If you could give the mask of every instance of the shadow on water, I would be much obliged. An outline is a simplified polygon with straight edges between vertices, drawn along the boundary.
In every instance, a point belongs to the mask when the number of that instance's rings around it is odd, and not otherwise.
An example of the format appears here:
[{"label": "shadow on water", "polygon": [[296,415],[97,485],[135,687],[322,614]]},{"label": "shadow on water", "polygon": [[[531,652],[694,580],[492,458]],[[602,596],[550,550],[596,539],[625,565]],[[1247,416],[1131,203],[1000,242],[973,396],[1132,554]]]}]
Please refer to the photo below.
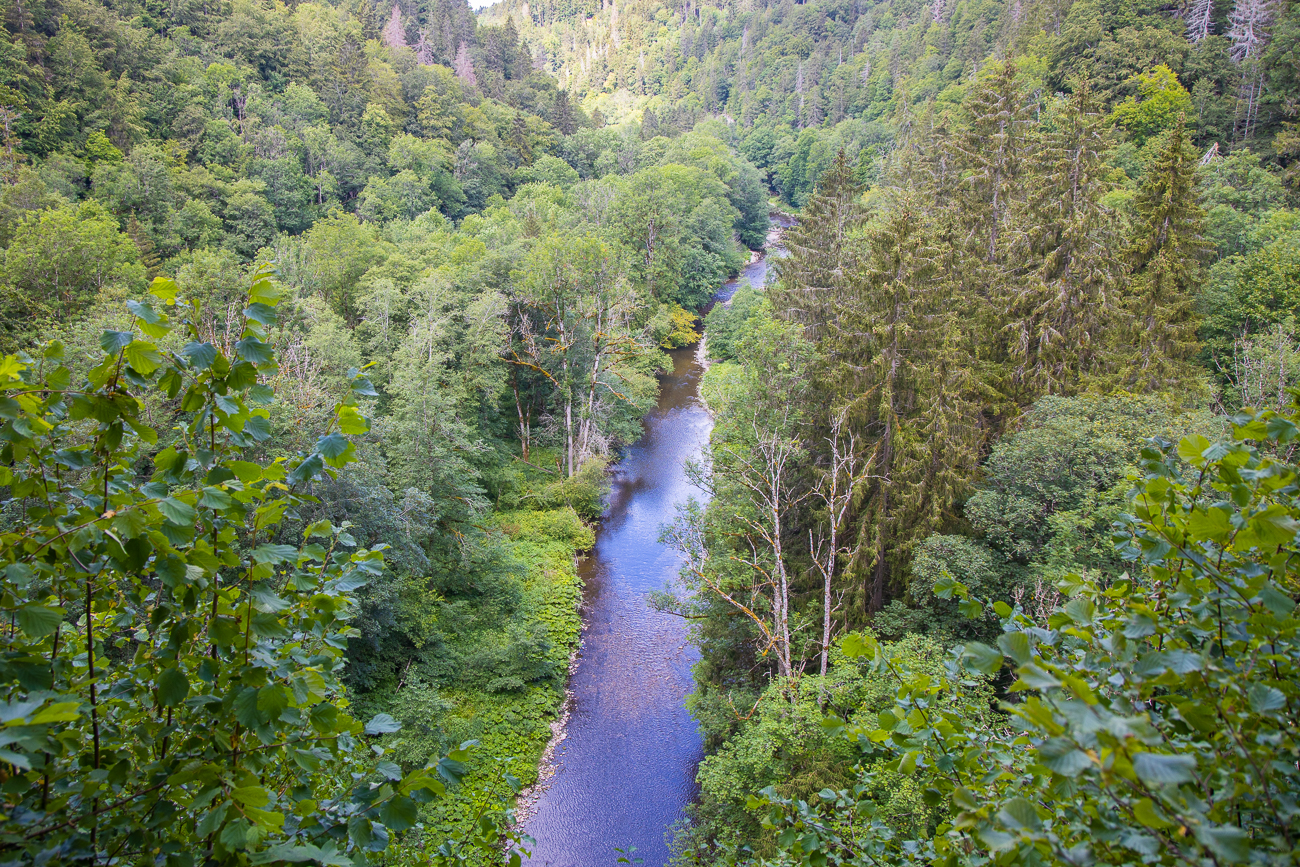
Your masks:
[{"label": "shadow on water", "polygon": [[[609,501],[592,554],[581,565],[587,614],[579,663],[569,683],[575,700],[564,738],[555,754],[556,772],[523,830],[535,839],[530,863],[552,867],[608,867],[616,862],[615,847],[634,846],[645,867],[660,867],[670,859],[666,832],[696,795],[695,773],[703,754],[698,727],[683,705],[693,685],[690,668],[699,657],[682,619],[651,609],[646,594],[663,589],[679,572],[679,555],[658,542],[661,527],[690,496],[705,502],[706,493],[689,482],[685,463],[699,457],[708,440],[713,421],[699,398],[699,381],[703,371],[694,346],[672,351],[673,370],[663,376],[657,408],[644,419],[644,434],[615,468]],[[767,263],[760,258],[717,293],[725,303],[746,278],[761,287]]]}]

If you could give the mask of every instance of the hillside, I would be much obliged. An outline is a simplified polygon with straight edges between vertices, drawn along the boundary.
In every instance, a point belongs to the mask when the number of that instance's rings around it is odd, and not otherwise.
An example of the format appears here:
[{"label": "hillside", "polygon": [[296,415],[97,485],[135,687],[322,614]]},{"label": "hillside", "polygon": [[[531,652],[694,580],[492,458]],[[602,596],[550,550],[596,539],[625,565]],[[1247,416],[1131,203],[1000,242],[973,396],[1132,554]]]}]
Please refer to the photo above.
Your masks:
[{"label": "hillside", "polygon": [[[1296,861],[1300,712],[1298,428],[1300,277],[1299,7],[1281,0],[1164,3],[1047,0],[631,2],[506,0],[476,15],[462,0],[282,3],[277,0],[9,0],[0,63],[0,517],[0,843],[10,864],[323,865],[520,863],[531,843],[514,823],[516,793],[532,783],[571,684],[607,684],[601,743],[553,752],[604,785],[570,774],[553,836],[635,863],[620,817],[644,806],[618,783],[618,760],[673,763],[657,794],[653,860],[697,865],[1284,864]],[[617,563],[647,568],[597,625],[606,648],[634,624],[645,634],[581,665],[633,665],[653,689],[615,668],[570,682],[585,597],[622,580]],[[781,215],[793,215],[777,249],[761,249]]]},{"label": "hillside", "polygon": [[639,120],[644,138],[691,129],[701,118],[718,117],[734,125],[736,144],[791,204],[801,205],[841,145],[875,155],[888,152],[900,121],[923,106],[956,107],[989,59],[1020,57],[1035,86],[1048,93],[1070,89],[1085,78],[1108,109],[1142,96],[1139,76],[1162,64],[1171,69],[1192,100],[1186,105],[1196,145],[1206,151],[1217,142],[1223,152],[1244,146],[1288,166],[1294,150],[1289,126],[1296,98],[1295,21],[1289,4],[1037,2],[997,4],[948,0],[942,5],[894,0],[883,2],[684,3],[606,2],[584,6],[504,1],[483,12],[485,22],[512,21],[545,58],[546,68],[606,121]]}]

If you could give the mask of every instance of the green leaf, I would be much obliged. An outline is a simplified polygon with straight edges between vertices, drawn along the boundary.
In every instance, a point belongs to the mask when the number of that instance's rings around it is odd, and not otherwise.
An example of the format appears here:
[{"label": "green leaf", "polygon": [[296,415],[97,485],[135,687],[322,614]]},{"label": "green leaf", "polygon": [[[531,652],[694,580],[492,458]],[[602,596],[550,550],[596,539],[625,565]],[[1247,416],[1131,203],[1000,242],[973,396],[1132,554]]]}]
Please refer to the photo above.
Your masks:
[{"label": "green leaf", "polygon": [[55,702],[37,711],[27,722],[32,725],[40,725],[71,722],[81,718],[80,703],[74,702]]},{"label": "green leaf", "polygon": [[1155,806],[1150,798],[1143,798],[1133,805],[1133,812],[1136,819],[1146,827],[1156,829],[1164,829],[1174,825]]},{"label": "green leaf", "polygon": [[255,562],[275,564],[296,559],[297,549],[288,545],[267,543],[259,546],[251,553]]},{"label": "green leaf", "polygon": [[261,725],[263,721],[258,712],[258,689],[251,687],[244,687],[235,698],[234,706],[236,719],[239,723],[250,729],[255,729]]},{"label": "green leaf", "polygon": [[30,761],[25,755],[6,749],[0,749],[0,761],[6,762],[23,771],[30,771],[32,767]]},{"label": "green leaf", "polygon": [[148,303],[129,299],[126,303],[127,308],[133,315],[149,324],[159,324],[164,320],[156,313]]},{"label": "green leaf", "polygon": [[61,609],[54,608],[39,604],[30,603],[18,609],[17,616],[19,628],[28,636],[34,638],[40,638],[54,633],[58,628],[62,620],[63,615]]},{"label": "green leaf", "polygon": [[249,319],[267,327],[271,327],[275,325],[277,321],[277,313],[275,308],[264,303],[256,302],[249,305],[244,311],[244,315]]},{"label": "green leaf", "polygon": [[1036,690],[1043,690],[1055,688],[1061,686],[1061,682],[1054,674],[1033,663],[1031,663],[1020,667],[1017,671],[1018,679],[1029,687]]},{"label": "green leaf", "polygon": [[146,375],[151,374],[161,366],[162,357],[154,345],[143,341],[133,341],[125,347],[125,357],[130,366],[140,373]]},{"label": "green leaf", "polygon": [[1209,440],[1201,435],[1191,435],[1180,440],[1177,449],[1178,456],[1185,461],[1195,466],[1200,466],[1204,461],[1202,455],[1211,445]]},{"label": "green leaf", "polygon": [[970,667],[987,675],[992,675],[1000,669],[1003,663],[1003,657],[1000,652],[980,642],[970,642],[963,647],[961,653],[962,660]]},{"label": "green leaf", "polygon": [[319,455],[313,454],[301,461],[288,476],[289,484],[299,484],[314,478],[320,473],[323,467],[323,460]]},{"label": "green leaf", "polygon": [[1069,741],[1063,738],[1049,738],[1039,745],[1038,750],[1039,761],[1053,772],[1069,777],[1074,777],[1092,764],[1091,759]]},{"label": "green leaf", "polygon": [[256,365],[261,365],[272,361],[274,357],[273,347],[253,337],[248,337],[237,342],[235,348],[240,357]]},{"label": "green leaf", "polygon": [[168,497],[158,502],[159,509],[169,522],[181,526],[192,526],[198,514],[194,507],[174,497]]},{"label": "green leaf", "polygon": [[1084,598],[1074,598],[1066,603],[1061,610],[1070,620],[1079,625],[1087,625],[1091,623],[1095,615],[1096,609],[1092,601]]},{"label": "green leaf", "polygon": [[1028,662],[1032,657],[1032,652],[1029,641],[1028,635],[1022,632],[1011,632],[999,636],[997,642],[1000,649],[1018,665],[1022,665]]},{"label": "green leaf", "polygon": [[158,678],[157,685],[159,702],[166,707],[179,705],[188,695],[190,691],[190,684],[185,674],[179,668],[169,667],[164,669]]},{"label": "green leaf", "polygon": [[370,379],[363,376],[357,376],[351,382],[351,388],[354,395],[358,397],[377,397],[378,393],[375,389]]},{"label": "green leaf", "polygon": [[1270,583],[1266,582],[1260,590],[1259,595],[1261,602],[1275,615],[1279,617],[1287,617],[1295,613],[1296,603],[1292,597],[1281,592]]},{"label": "green leaf", "polygon": [[243,432],[259,442],[263,442],[270,438],[271,432],[270,423],[268,418],[261,416],[253,415],[246,421]]},{"label": "green leaf", "polygon": [[237,416],[243,414],[243,408],[236,396],[217,394],[214,400],[216,407],[219,411],[227,416]]},{"label": "green leaf", "polygon": [[878,647],[875,639],[868,635],[860,633],[851,633],[842,640],[842,649],[845,656],[851,659],[874,655]]},{"label": "green leaf", "polygon": [[194,367],[200,369],[207,369],[214,363],[217,357],[217,350],[211,343],[201,342],[191,342],[181,349],[181,354],[189,359]]},{"label": "green leaf", "polygon": [[1197,838],[1223,862],[1236,863],[1243,863],[1251,860],[1250,838],[1242,829],[1232,826],[1198,827],[1196,831]]},{"label": "green leaf", "polygon": [[134,338],[133,332],[129,332],[110,330],[105,330],[102,335],[100,341],[100,345],[104,352],[111,355],[115,355],[123,350],[126,346],[130,344]]},{"label": "green leaf", "polygon": [[1023,797],[1016,797],[1009,800],[998,813],[998,819],[1009,827],[1032,831],[1037,831],[1042,827],[1040,819],[1033,805]]},{"label": "green leaf", "polygon": [[229,801],[224,801],[207,813],[199,822],[195,832],[201,837],[205,837],[215,832],[222,824],[229,807]]},{"label": "green leaf", "polygon": [[369,420],[354,407],[349,405],[340,405],[337,412],[337,416],[341,432],[346,435],[359,435],[367,433],[370,429]]},{"label": "green leaf", "polygon": [[179,288],[175,280],[169,277],[159,276],[154,279],[148,288],[148,292],[170,306],[175,303]]},{"label": "green leaf", "polygon": [[311,845],[296,845],[292,843],[283,843],[250,856],[253,864],[267,864],[281,862],[299,863],[314,862],[325,867],[354,867],[354,860],[332,849],[324,849]]},{"label": "green leaf", "polygon": [[392,798],[381,808],[380,815],[381,820],[390,829],[396,831],[404,831],[414,826],[418,820],[418,806],[415,801],[405,795],[397,794]]},{"label": "green leaf", "polygon": [[1133,768],[1139,779],[1150,785],[1158,786],[1191,782],[1197,765],[1194,757],[1183,755],[1174,755],[1148,752],[1139,754],[1133,761]]},{"label": "green leaf", "polygon": [[218,838],[229,850],[241,850],[247,845],[250,822],[241,816],[237,816],[223,828]]},{"label": "green leaf", "polygon": [[225,466],[244,484],[249,484],[262,478],[262,469],[258,464],[246,461],[233,460],[226,462]]},{"label": "green leaf", "polygon": [[285,689],[280,684],[270,684],[257,691],[257,709],[262,717],[270,721],[276,721],[288,706],[288,699]]},{"label": "green leaf", "polygon": [[337,458],[345,452],[351,444],[348,438],[337,432],[320,438],[317,443],[315,450],[328,460]]},{"label": "green leaf", "polygon": [[396,732],[401,729],[401,725],[391,716],[385,713],[379,713],[365,724],[365,733],[368,735],[376,735]]},{"label": "green leaf", "polygon": [[1263,713],[1281,709],[1286,706],[1286,697],[1281,691],[1261,683],[1257,683],[1248,688],[1247,695],[1250,707],[1256,713]]}]

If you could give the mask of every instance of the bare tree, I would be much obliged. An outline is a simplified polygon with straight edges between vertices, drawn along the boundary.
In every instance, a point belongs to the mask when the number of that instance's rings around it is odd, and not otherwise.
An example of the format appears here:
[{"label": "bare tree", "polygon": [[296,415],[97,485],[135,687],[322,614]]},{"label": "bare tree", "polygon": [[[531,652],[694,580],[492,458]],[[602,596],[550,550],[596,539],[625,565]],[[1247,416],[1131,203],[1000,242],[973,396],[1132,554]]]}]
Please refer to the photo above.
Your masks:
[{"label": "bare tree", "polygon": [[462,41],[459,46],[453,65],[457,76],[468,87],[472,88],[476,86],[476,77],[472,59],[470,55],[468,45]]},{"label": "bare tree", "polygon": [[834,579],[840,558],[852,554],[851,547],[844,545],[842,534],[857,487],[867,476],[865,469],[873,462],[859,453],[856,434],[847,425],[847,407],[832,415],[829,435],[826,439],[829,449],[829,465],[811,494],[826,509],[826,519],[816,532],[809,530],[810,548],[814,565],[823,581],[823,626],[820,660],[820,675],[827,674],[829,650],[832,636],[833,590]]},{"label": "bare tree", "polygon": [[662,540],[684,556],[683,570],[697,587],[712,592],[755,624],[763,638],[760,656],[774,655],[779,674],[786,679],[795,676],[791,622],[791,584],[785,540],[788,515],[808,494],[796,488],[795,467],[803,452],[800,441],[793,435],[794,409],[788,402],[774,425],[757,408],[748,426],[754,438],[747,448],[719,448],[713,470],[724,473],[729,481],[746,491],[749,507],[732,516],[738,524],[741,553],[729,554],[729,559],[746,567],[755,579],[734,588],[709,562],[710,555],[703,526],[703,516],[693,500],[664,531]]},{"label": "bare tree", "polygon": [[1254,129],[1264,84],[1264,68],[1260,61],[1269,41],[1269,27],[1273,23],[1275,12],[1273,0],[1237,0],[1229,19],[1230,27],[1227,36],[1231,43],[1230,55],[1241,67],[1241,77],[1239,82],[1235,129],[1237,140],[1242,141],[1249,137]]},{"label": "bare tree", "polygon": [[428,66],[433,64],[433,48],[428,39],[428,32],[426,28],[419,31],[419,38],[413,49],[417,63],[424,66]]},{"label": "bare tree", "polygon": [[1290,321],[1276,324],[1270,332],[1258,335],[1243,334],[1234,340],[1232,357],[1224,361],[1216,360],[1216,364],[1236,393],[1220,396],[1220,409],[1226,415],[1242,406],[1285,412],[1290,406],[1290,390],[1300,376],[1300,347],[1296,343]]},{"label": "bare tree", "polygon": [[1186,36],[1191,42],[1198,43],[1207,37],[1212,29],[1213,0],[1193,0],[1187,14]]},{"label": "bare tree", "polygon": [[381,32],[381,38],[390,48],[399,48],[407,46],[405,31],[401,19],[400,4],[394,3],[389,21]]}]

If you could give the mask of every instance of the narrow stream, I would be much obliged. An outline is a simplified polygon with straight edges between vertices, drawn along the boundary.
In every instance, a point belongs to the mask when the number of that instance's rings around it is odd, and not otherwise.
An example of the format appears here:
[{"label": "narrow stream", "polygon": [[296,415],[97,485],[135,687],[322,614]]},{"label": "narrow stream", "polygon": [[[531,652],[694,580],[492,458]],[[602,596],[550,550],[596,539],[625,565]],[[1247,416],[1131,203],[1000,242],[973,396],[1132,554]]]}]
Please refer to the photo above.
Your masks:
[{"label": "narrow stream", "polygon": [[[694,346],[671,351],[673,370],[661,377],[658,407],[644,418],[644,436],[630,448],[615,469],[609,502],[591,555],[581,564],[587,614],[578,666],[569,683],[575,700],[564,738],[555,754],[556,772],[523,828],[535,840],[530,863],[552,867],[611,867],[619,856],[615,849],[634,847],[644,867],[661,867],[669,861],[667,832],[696,794],[695,773],[703,754],[698,727],[683,705],[693,685],[690,668],[700,655],[690,643],[685,620],[650,609],[646,594],[663,589],[678,574],[679,555],[657,542],[661,526],[673,518],[677,506],[692,496],[703,503],[708,495],[688,480],[684,465],[699,456],[707,443],[713,422],[698,396],[703,367]],[[726,301],[745,280],[761,287],[767,271],[763,259],[747,264],[740,277],[720,288],[717,298]]]}]

